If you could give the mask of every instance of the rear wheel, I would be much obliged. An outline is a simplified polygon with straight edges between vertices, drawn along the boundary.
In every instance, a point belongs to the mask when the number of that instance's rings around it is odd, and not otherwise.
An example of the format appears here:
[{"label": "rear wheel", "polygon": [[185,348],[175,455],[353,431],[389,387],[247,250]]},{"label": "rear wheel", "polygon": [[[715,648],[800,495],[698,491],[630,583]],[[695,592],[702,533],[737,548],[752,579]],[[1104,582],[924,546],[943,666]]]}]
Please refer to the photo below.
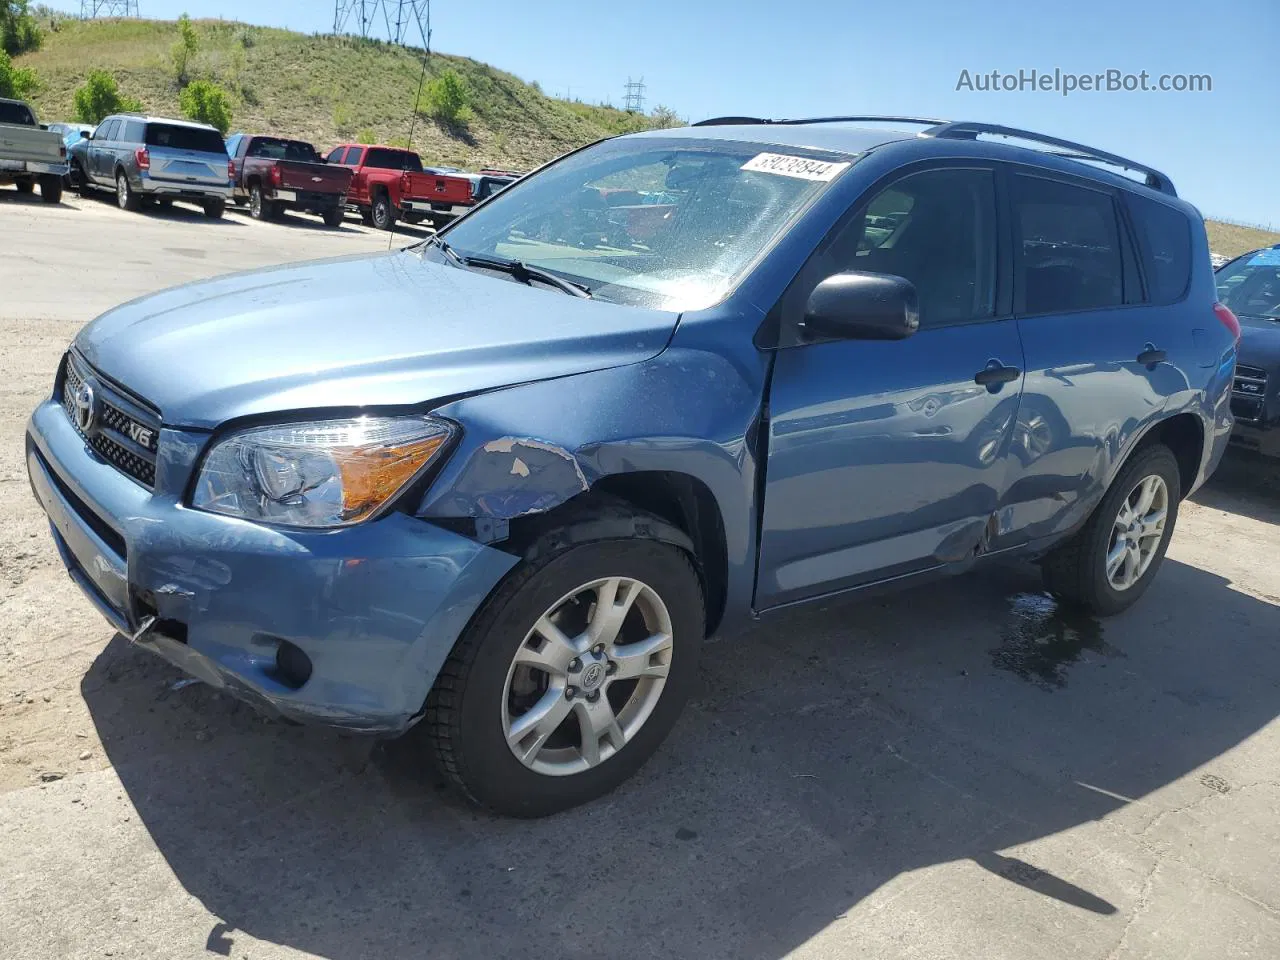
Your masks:
[{"label": "rear wheel", "polygon": [[58,175],[42,175],[39,181],[41,198],[44,203],[51,204],[60,203],[63,191],[62,177]]},{"label": "rear wheel", "polygon": [[425,219],[425,215],[419,213],[409,212],[403,214],[403,219],[405,223],[412,225],[416,225],[421,223]]},{"label": "rear wheel", "polygon": [[377,229],[386,230],[393,229],[396,219],[396,213],[387,193],[382,191],[374,198],[372,212],[372,223]]},{"label": "rear wheel", "polygon": [[1041,563],[1046,585],[1052,594],[1104,616],[1118,613],[1135,603],[1150,585],[1163,560],[1175,526],[1181,494],[1179,468],[1173,453],[1164,445],[1153,445],[1137,452],[1122,469],[1084,527],[1072,539],[1049,554]]},{"label": "rear wheel", "polygon": [[274,203],[263,196],[260,184],[255,183],[250,186],[249,209],[251,217],[257,220],[266,220],[274,218]]},{"label": "rear wheel", "polygon": [[447,775],[474,802],[504,814],[526,817],[544,816],[581,804],[612,790],[636,772],[657,749],[674,724],[695,681],[697,659],[705,627],[701,582],[685,551],[668,543],[639,539],[610,539],[579,544],[548,555],[533,554],[490,597],[465,631],[435,683],[417,736],[424,737]]},{"label": "rear wheel", "polygon": [[131,187],[124,171],[120,169],[116,176],[116,197],[119,208],[131,212],[136,212],[141,209],[141,200]]},{"label": "rear wheel", "polygon": [[325,225],[331,228],[336,228],[341,226],[345,218],[345,210],[340,206],[325,210],[322,214],[323,221]]},{"label": "rear wheel", "polygon": [[204,213],[207,218],[214,219],[219,219],[223,217],[225,210],[225,201],[221,198],[209,198],[204,201],[203,206]]},{"label": "rear wheel", "polygon": [[13,184],[19,193],[28,195],[33,193],[34,189],[34,183],[29,180],[18,180]]}]

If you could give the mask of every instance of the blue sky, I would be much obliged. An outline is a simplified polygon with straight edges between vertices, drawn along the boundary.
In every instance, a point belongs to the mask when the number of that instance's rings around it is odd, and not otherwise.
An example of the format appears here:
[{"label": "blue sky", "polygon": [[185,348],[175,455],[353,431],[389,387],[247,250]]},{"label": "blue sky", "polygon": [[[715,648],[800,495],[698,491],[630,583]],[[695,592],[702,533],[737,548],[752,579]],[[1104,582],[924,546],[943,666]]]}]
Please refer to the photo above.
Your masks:
[{"label": "blue sky", "polygon": [[[1240,0],[1216,6],[1196,0],[1064,0],[1060,3],[999,0],[816,0],[796,5],[745,0],[657,0],[630,4],[575,0],[433,0],[434,48],[472,57],[540,83],[547,93],[620,104],[627,75],[645,78],[649,106],[662,102],[691,120],[728,113],[774,116],[887,113],[982,120],[1035,129],[1129,156],[1162,169],[1204,214],[1280,226],[1280,0]],[[1208,93],[988,92],[956,91],[961,71],[1014,73],[1034,69],[1085,74],[1114,69],[1127,73],[1210,74],[1214,88]],[[173,18],[183,11],[318,32],[332,29],[333,0],[140,0],[144,16]]]}]

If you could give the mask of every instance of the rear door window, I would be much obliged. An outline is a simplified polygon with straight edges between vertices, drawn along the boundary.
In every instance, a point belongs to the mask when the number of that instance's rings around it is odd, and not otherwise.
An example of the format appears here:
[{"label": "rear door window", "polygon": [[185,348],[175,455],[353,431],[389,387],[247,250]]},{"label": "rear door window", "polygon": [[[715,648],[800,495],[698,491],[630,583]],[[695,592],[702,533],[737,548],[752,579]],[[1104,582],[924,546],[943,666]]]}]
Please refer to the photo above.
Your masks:
[{"label": "rear door window", "polygon": [[220,134],[215,130],[174,124],[152,123],[147,126],[146,143],[150,146],[209,153],[225,153],[225,144]]},{"label": "rear door window", "polygon": [[1120,306],[1124,301],[1124,273],[1119,223],[1113,198],[1109,193],[1033,176],[1016,175],[1012,178],[1017,260],[1015,295],[1024,314],[1064,313]]},{"label": "rear door window", "polygon": [[1148,287],[1148,298],[1153,304],[1164,305],[1175,303],[1184,296],[1189,286],[1191,274],[1191,245],[1190,224],[1187,216],[1180,211],[1157,201],[1136,195],[1129,195],[1128,202],[1138,234],[1138,240]]}]

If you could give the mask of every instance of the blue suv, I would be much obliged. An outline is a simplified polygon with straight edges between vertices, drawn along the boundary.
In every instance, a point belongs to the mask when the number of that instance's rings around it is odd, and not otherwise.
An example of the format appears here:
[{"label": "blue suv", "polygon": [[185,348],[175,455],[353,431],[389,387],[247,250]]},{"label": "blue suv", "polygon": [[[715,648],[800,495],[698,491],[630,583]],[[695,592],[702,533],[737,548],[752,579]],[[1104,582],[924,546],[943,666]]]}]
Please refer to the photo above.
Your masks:
[{"label": "blue suv", "polygon": [[1230,392],[1240,325],[1217,301],[1202,219],[1158,170],[1074,143],[993,125],[862,117],[784,122],[737,117],[608,140],[571,153],[501,192],[431,239],[398,252],[269,269],[175,288],[107,311],[78,334],[27,429],[27,469],[69,573],[119,631],[198,677],[283,716],[388,735],[407,732],[471,800],[510,815],[543,815],[593,798],[621,783],[658,748],[694,687],[703,637],[718,631],[724,657],[743,624],[807,602],[964,571],[997,556],[1038,557],[1050,592],[1105,615],[1127,608],[1147,589],[1161,564],[1182,501],[1216,468],[1232,427]]}]

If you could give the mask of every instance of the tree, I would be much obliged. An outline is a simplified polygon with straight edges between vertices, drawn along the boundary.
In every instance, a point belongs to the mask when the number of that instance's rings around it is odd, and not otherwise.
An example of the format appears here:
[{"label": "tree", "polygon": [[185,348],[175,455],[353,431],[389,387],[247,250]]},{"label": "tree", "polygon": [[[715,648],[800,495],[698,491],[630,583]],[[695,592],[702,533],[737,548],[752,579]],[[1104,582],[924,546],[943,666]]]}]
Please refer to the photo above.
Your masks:
[{"label": "tree", "polygon": [[179,95],[179,103],[183,113],[189,119],[209,124],[215,127],[224,135],[229,131],[232,119],[232,110],[229,96],[223,88],[208,80],[195,80],[186,86]]},{"label": "tree", "polygon": [[191,61],[199,51],[199,40],[188,14],[184,12],[178,19],[179,39],[172,47],[171,54],[175,75],[180,87],[185,87],[189,81],[189,69]]},{"label": "tree", "polygon": [[79,122],[95,124],[100,123],[105,117],[114,113],[141,112],[143,108],[141,102],[135,98],[125,96],[120,93],[114,76],[108,71],[100,69],[90,70],[84,84],[75,90],[73,98],[75,116]]},{"label": "tree", "polygon": [[0,97],[14,99],[26,99],[38,89],[39,83],[34,71],[29,68],[18,68],[14,66],[8,53],[0,48]]},{"label": "tree", "polygon": [[36,21],[28,9],[28,0],[0,0],[0,47],[6,54],[15,55],[39,49],[41,44],[42,36]]},{"label": "tree", "polygon": [[652,112],[650,116],[650,123],[653,128],[662,129],[685,126],[686,124],[673,109],[659,104]]},{"label": "tree", "polygon": [[430,117],[450,126],[465,127],[470,121],[473,114],[470,105],[471,93],[466,81],[453,68],[449,68],[428,82],[417,105],[417,112]]}]

